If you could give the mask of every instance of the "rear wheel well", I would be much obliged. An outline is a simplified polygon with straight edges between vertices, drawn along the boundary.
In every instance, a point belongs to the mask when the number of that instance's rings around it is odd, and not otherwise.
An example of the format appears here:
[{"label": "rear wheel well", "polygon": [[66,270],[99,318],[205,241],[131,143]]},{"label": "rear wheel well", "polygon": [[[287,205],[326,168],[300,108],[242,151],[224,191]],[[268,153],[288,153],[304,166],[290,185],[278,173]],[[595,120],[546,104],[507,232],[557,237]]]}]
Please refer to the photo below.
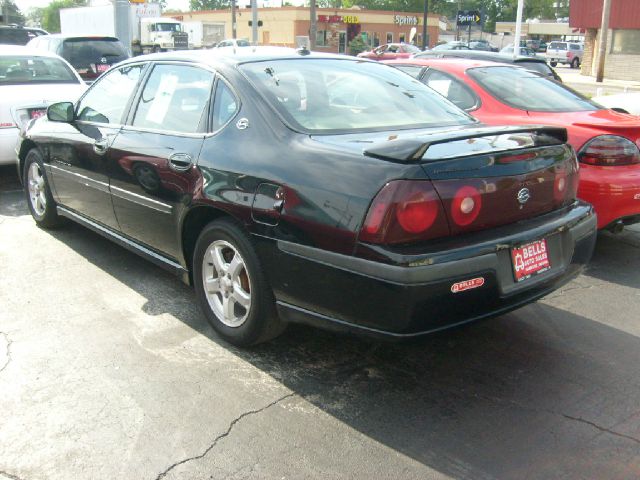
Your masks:
[{"label": "rear wheel well", "polygon": [[188,268],[190,284],[193,284],[192,273],[192,266],[193,254],[197,240],[201,232],[206,225],[215,220],[222,218],[229,218],[235,221],[236,220],[233,216],[226,212],[213,207],[205,206],[196,207],[189,211],[182,225],[182,248],[185,261]]}]

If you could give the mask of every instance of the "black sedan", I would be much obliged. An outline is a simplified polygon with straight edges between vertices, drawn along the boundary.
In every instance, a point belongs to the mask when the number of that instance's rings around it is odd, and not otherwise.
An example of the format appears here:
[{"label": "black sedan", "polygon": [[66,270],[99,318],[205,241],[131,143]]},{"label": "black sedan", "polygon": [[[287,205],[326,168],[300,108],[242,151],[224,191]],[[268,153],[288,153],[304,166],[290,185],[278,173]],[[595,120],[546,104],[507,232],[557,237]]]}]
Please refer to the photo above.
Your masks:
[{"label": "black sedan", "polygon": [[412,337],[508,311],[540,298],[577,275],[590,258],[594,244],[596,220],[591,206],[576,200],[577,164],[563,129],[538,127],[484,127],[431,89],[396,69],[370,61],[284,49],[257,48],[234,52],[199,51],[158,54],[127,60],[100,77],[78,102],[50,105],[47,116],[30,123],[18,146],[19,164],[31,213],[40,227],[57,227],[65,216],[136,252],[192,282],[205,316],[222,338],[241,346],[275,337],[291,321],[396,338]]}]

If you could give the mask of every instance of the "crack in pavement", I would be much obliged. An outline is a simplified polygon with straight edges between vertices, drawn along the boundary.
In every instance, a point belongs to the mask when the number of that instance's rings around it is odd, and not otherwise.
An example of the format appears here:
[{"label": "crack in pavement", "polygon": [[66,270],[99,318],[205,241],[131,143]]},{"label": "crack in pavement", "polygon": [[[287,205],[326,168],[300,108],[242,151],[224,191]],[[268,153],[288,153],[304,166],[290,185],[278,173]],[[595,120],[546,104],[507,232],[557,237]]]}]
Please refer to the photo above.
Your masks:
[{"label": "crack in pavement", "polygon": [[640,444],[640,439],[614,431],[598,425],[588,420],[578,417],[574,417],[564,414],[561,415],[567,419],[583,423],[591,426],[605,433],[608,433],[615,436],[627,439]]},{"label": "crack in pavement", "polygon": [[6,352],[5,356],[6,358],[4,364],[1,368],[0,366],[0,372],[4,371],[4,369],[8,366],[12,359],[11,355],[11,351],[10,349],[12,342],[7,333],[3,332],[0,332],[0,335],[4,336],[6,344]]},{"label": "crack in pavement", "polygon": [[14,475],[2,470],[0,470],[0,478],[3,477],[5,477],[11,480],[22,480],[21,478],[15,475]]},{"label": "crack in pavement", "polygon": [[261,413],[266,410],[282,401],[295,395],[295,393],[290,393],[278,399],[259,409],[245,412],[231,421],[226,431],[216,437],[203,453],[180,461],[175,463],[170,466],[156,477],[156,480],[159,480],[163,478],[172,470],[176,467],[191,461],[204,458],[216,445],[219,441],[229,435],[234,427],[239,421],[248,416]]}]

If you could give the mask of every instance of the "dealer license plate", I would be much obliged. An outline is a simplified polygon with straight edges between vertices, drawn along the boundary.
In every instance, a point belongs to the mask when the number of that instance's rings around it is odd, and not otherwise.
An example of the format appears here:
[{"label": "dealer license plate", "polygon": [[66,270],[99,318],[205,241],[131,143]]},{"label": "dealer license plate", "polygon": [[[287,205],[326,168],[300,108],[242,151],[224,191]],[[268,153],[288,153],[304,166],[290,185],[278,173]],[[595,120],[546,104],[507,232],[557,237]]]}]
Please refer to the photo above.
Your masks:
[{"label": "dealer license plate", "polygon": [[543,239],[515,248],[511,250],[512,261],[516,283],[522,281],[544,272],[551,268],[550,264],[546,239]]}]

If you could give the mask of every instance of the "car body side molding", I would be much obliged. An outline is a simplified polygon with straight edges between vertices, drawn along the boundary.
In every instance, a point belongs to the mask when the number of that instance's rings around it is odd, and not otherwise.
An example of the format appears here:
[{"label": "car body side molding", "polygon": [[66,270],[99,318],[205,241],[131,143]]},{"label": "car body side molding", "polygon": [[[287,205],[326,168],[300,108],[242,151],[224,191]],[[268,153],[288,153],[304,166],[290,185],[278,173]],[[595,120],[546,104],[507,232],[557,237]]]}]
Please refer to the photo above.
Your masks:
[{"label": "car body side molding", "polygon": [[84,226],[134,253],[138,254],[158,266],[180,277],[184,283],[189,284],[188,271],[182,266],[176,262],[155,252],[148,248],[130,239],[123,236],[109,228],[101,225],[73,211],[59,205],[58,204],[57,209],[58,214],[79,223]]}]

